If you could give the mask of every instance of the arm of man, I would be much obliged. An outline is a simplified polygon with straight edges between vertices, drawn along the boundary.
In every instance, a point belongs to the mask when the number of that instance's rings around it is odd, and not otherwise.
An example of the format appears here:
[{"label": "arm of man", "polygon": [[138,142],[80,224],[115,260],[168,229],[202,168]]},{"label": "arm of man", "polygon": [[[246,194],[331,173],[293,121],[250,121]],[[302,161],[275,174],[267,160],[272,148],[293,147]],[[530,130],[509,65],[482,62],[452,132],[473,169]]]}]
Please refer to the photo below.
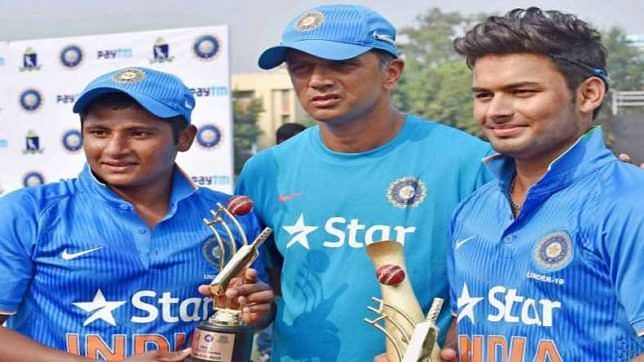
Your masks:
[{"label": "arm of man", "polygon": [[[90,359],[51,348],[36,342],[16,332],[4,327],[0,327],[0,360],[7,361],[25,362],[38,361],[68,361],[72,362],[81,361],[92,361]],[[0,324],[2,324],[7,320],[7,315],[0,315]]]},{"label": "arm of man", "polygon": [[[600,237],[599,253],[606,264],[618,299],[624,308],[627,318],[641,344],[644,337],[644,297],[641,292],[644,287],[644,280],[642,276],[644,269],[644,249],[641,244],[644,239],[644,206],[641,202],[644,192],[641,186],[636,188],[632,187],[619,187],[626,191],[618,200],[611,200],[610,205],[604,205],[600,208],[605,214],[600,218],[601,222],[598,230]],[[639,361],[644,361],[644,354],[640,353],[634,360]]]}]

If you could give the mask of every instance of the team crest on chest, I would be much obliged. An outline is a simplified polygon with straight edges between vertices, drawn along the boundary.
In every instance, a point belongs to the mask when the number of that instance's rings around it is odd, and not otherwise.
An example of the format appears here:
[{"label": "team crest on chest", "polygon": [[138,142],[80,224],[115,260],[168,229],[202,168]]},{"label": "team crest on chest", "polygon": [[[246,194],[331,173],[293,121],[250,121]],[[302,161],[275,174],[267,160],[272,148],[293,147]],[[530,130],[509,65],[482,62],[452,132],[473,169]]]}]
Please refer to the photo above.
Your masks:
[{"label": "team crest on chest", "polygon": [[572,259],[574,251],[570,235],[564,231],[558,231],[546,235],[538,242],[533,252],[533,257],[537,265],[549,271],[554,271],[562,269],[568,265]]},{"label": "team crest on chest", "polygon": [[212,265],[217,267],[219,266],[219,262],[221,258],[221,249],[215,237],[214,236],[205,241],[202,247],[202,252],[205,259]]},{"label": "team crest on chest", "polygon": [[396,207],[401,208],[414,207],[420,204],[426,196],[427,191],[424,183],[419,178],[412,176],[407,176],[393,181],[388,187],[386,195],[389,202]]}]

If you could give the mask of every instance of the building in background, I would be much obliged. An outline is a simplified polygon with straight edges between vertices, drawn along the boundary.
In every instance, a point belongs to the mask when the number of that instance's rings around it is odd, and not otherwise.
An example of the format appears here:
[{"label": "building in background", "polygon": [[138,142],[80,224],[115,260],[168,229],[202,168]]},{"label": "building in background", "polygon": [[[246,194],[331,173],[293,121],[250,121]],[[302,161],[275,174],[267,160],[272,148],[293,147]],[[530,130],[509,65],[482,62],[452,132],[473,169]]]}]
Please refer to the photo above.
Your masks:
[{"label": "building in background", "polygon": [[257,148],[262,149],[275,144],[274,136],[278,127],[285,123],[300,123],[308,117],[298,102],[287,71],[284,67],[280,67],[273,71],[232,74],[231,81],[233,91],[238,102],[250,101],[254,98],[261,98],[264,111],[259,115],[258,126],[263,132],[258,141]]}]

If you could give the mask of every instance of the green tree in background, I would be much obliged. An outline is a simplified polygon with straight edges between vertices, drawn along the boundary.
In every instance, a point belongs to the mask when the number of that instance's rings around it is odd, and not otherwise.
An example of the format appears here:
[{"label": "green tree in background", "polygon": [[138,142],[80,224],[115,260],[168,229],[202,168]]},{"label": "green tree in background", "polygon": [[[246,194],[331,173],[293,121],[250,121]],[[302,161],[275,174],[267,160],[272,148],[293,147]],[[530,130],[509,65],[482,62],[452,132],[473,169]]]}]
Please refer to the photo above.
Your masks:
[{"label": "green tree in background", "polygon": [[611,80],[611,84],[603,106],[600,111],[595,122],[603,127],[606,141],[609,146],[613,145],[615,140],[611,121],[614,115],[612,113],[612,98],[615,91],[639,91],[644,90],[644,58],[638,49],[629,44],[624,33],[620,28],[613,27],[602,34],[602,39],[608,53],[607,62],[607,69]]},{"label": "green tree in background", "polygon": [[[414,26],[401,28],[401,51],[405,57],[406,67],[399,86],[394,94],[394,102],[403,111],[420,115],[426,118],[450,125],[476,135],[481,134],[472,116],[471,73],[462,58],[453,51],[452,42],[454,38],[461,35],[476,23],[485,19],[489,14],[464,15],[457,12],[443,12],[435,7],[417,16]],[[611,90],[644,90],[644,59],[637,50],[627,42],[625,35],[619,28],[612,28],[601,35],[608,52],[608,70],[612,79]],[[612,135],[610,122],[612,118],[610,93],[596,121],[604,126],[608,144],[612,142]]]},{"label": "green tree in background", "polygon": [[264,111],[261,99],[257,98],[238,98],[233,91],[233,104],[234,160],[234,171],[235,175],[239,174],[244,164],[253,154],[257,139],[262,133],[257,124],[259,114]]},{"label": "green tree in background", "polygon": [[435,7],[417,16],[415,26],[405,27],[400,30],[402,42],[401,51],[405,57],[406,67],[399,85],[394,95],[394,102],[403,111],[420,115],[426,118],[450,125],[476,135],[480,134],[479,128],[472,119],[471,73],[462,58],[453,51],[452,40],[476,22],[486,18],[485,13],[466,16],[456,12],[445,13]]}]

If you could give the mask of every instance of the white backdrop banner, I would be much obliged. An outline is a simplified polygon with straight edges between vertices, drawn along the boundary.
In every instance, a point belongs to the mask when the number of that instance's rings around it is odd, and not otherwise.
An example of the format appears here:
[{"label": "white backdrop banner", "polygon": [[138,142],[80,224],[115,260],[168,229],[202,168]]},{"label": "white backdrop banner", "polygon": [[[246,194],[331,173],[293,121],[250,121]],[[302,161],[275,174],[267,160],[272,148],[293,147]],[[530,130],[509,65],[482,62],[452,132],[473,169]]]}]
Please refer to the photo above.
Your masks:
[{"label": "white backdrop banner", "polygon": [[86,84],[100,75],[113,70],[133,66],[148,67],[178,75],[192,91],[197,101],[191,121],[199,129],[194,146],[187,153],[180,153],[177,162],[196,184],[231,193],[233,185],[232,118],[230,87],[228,27],[216,26],[142,32],[9,42],[0,42],[0,189],[0,194],[24,187],[75,177],[84,165],[79,116],[72,113],[72,105]]}]

